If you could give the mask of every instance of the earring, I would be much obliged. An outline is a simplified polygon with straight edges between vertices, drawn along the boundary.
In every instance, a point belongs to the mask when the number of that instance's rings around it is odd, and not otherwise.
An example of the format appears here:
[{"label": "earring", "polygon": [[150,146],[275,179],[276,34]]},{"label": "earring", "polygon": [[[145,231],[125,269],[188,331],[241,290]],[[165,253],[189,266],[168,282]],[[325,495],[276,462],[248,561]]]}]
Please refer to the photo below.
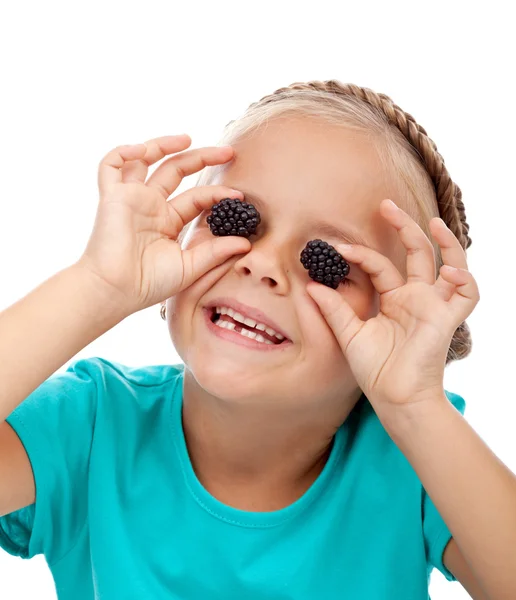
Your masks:
[{"label": "earring", "polygon": [[160,309],[160,314],[162,319],[165,320],[166,320],[166,304],[163,304]]}]

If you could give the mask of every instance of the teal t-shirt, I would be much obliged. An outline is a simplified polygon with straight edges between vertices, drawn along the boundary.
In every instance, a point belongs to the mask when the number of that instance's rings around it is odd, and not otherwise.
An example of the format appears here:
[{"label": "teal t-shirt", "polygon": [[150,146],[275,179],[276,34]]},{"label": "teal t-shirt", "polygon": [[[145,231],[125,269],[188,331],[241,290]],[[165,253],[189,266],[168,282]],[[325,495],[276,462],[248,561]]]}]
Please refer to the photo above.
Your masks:
[{"label": "teal t-shirt", "polygon": [[[442,554],[451,535],[409,462],[389,437],[366,398],[362,397],[336,434],[331,454],[319,477],[301,498],[286,508],[271,512],[247,512],[230,507],[216,500],[199,482],[191,465],[182,428],[183,365],[163,365],[134,368],[97,357],[79,359],[41,384],[7,419],[21,439],[31,461],[36,485],[36,503],[0,518],[0,544],[8,553],[26,558],[42,553],[52,573],[59,600],[166,600],[284,600],[293,599],[428,600],[429,575],[435,566],[451,581],[455,578],[442,564]],[[466,405],[461,397],[446,391],[448,398],[462,414]]]}]

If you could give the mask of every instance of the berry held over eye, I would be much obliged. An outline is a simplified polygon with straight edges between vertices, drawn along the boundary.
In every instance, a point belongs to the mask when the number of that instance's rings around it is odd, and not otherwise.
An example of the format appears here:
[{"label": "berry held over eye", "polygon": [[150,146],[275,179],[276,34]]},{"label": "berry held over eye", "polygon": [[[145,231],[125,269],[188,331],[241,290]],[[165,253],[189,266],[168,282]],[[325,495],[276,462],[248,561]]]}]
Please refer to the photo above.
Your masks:
[{"label": "berry held over eye", "polygon": [[334,247],[319,239],[309,241],[301,253],[300,258],[302,264],[309,272],[309,276],[315,281],[337,290],[338,285],[344,280],[349,273],[350,269],[349,263],[336,251]]},{"label": "berry held over eye", "polygon": [[260,215],[257,209],[252,204],[235,199],[226,198],[212,206],[211,213],[206,219],[212,233],[217,236],[239,236],[248,238],[256,232],[257,227],[261,221]]}]

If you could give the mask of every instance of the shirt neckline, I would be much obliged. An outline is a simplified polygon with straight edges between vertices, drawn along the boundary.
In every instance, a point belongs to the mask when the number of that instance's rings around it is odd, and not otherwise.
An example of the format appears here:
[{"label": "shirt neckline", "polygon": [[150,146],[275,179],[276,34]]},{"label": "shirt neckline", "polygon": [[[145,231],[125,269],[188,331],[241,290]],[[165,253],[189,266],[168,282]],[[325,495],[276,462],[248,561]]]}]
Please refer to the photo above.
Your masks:
[{"label": "shirt neckline", "polygon": [[341,425],[334,436],[334,442],[327,461],[318,477],[301,497],[288,506],[275,511],[259,512],[246,511],[232,507],[221,502],[208,492],[199,480],[192,466],[185,439],[182,421],[184,370],[183,370],[171,408],[171,422],[172,435],[186,485],[194,500],[207,512],[212,516],[235,526],[255,528],[264,528],[277,526],[294,518],[302,512],[319,497],[335,472],[337,463],[342,454],[348,429],[348,419]]}]

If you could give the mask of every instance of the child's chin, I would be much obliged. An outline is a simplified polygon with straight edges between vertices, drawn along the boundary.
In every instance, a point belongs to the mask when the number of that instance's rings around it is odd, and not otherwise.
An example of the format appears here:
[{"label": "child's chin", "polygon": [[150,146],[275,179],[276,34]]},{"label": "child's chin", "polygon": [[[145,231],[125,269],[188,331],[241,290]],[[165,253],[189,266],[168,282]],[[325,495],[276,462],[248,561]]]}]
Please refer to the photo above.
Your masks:
[{"label": "child's chin", "polygon": [[[209,358],[208,361],[202,361],[203,364],[191,365],[190,367],[197,382],[207,393],[215,397],[230,401],[245,403],[250,400],[263,395],[267,390],[261,388],[261,382],[266,388],[267,382],[267,378],[262,374],[261,376],[257,369],[253,376],[249,369],[219,357],[218,359]],[[211,364],[206,363],[211,360]]]}]

